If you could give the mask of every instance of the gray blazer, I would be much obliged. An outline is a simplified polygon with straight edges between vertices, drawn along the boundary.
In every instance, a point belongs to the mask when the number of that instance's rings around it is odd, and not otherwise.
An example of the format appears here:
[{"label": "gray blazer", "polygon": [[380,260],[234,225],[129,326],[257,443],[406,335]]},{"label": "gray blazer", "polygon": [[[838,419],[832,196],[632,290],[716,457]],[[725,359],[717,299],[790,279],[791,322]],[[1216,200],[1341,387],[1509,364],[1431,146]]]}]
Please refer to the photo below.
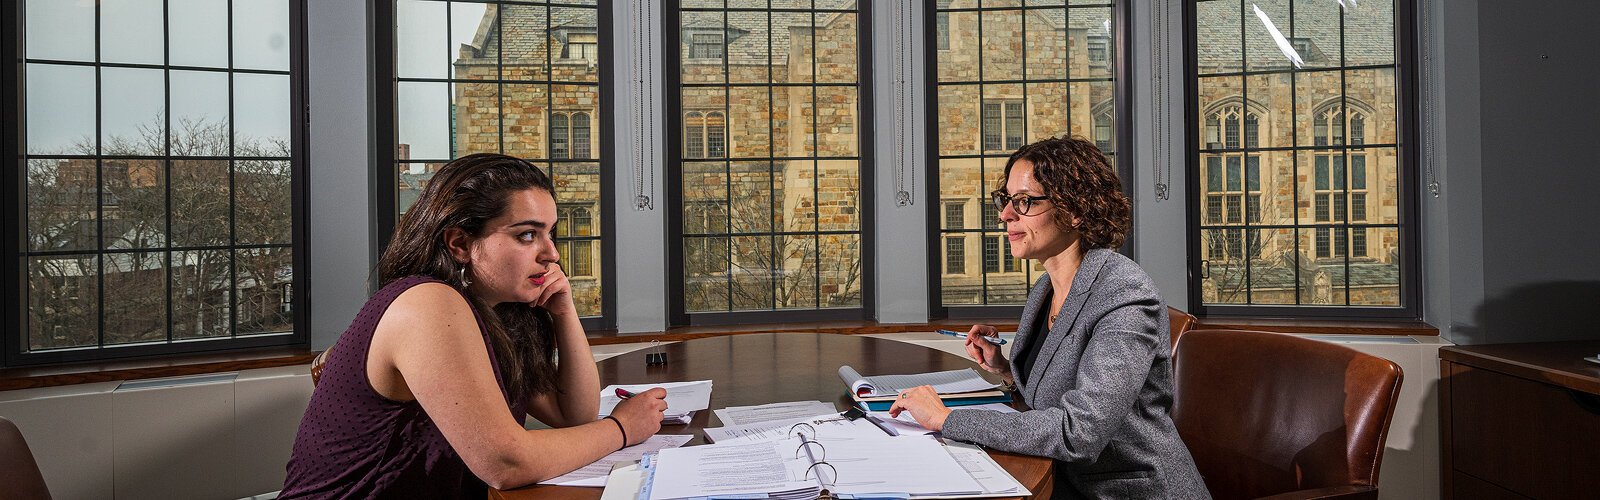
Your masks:
[{"label": "gray blazer", "polygon": [[[1030,411],[1012,414],[957,408],[949,415],[942,430],[944,436],[1010,452],[1055,459],[1054,498],[1210,498],[1202,480],[1168,413],[1173,403],[1168,315],[1166,308],[1150,278],[1137,264],[1112,250],[1096,249],[1087,252],[1056,323],[1049,331],[1040,331],[1051,291],[1049,275],[1041,276],[1032,288],[1020,320],[1010,362],[1018,383],[1017,389]],[[1038,347],[1028,374],[1020,373],[1015,356]]]}]

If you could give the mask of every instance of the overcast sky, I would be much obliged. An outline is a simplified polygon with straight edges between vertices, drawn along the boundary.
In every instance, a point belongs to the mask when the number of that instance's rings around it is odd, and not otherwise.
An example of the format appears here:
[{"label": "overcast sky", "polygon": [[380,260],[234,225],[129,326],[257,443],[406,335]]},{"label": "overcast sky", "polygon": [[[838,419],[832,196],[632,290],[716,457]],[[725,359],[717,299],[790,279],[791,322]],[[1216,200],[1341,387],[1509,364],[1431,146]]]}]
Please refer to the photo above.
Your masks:
[{"label": "overcast sky", "polygon": [[[226,69],[229,64],[227,0],[169,0],[171,32],[165,32],[162,25],[162,0],[101,0],[100,62],[162,65],[165,51],[171,65]],[[30,154],[70,153],[70,145],[95,136],[96,75],[93,67],[30,63],[27,68],[27,138]],[[87,62],[96,61],[95,4],[94,0],[26,0],[27,58]],[[233,68],[287,71],[290,51],[288,0],[233,0]],[[105,137],[133,135],[140,124],[159,124],[164,108],[165,73],[156,69],[102,68],[99,94]],[[289,79],[286,75],[234,74],[234,121],[237,138],[289,137]],[[172,120],[175,125],[185,118],[216,123],[228,120],[228,74],[222,71],[171,71]],[[170,47],[164,45],[163,38],[170,38]]]}]

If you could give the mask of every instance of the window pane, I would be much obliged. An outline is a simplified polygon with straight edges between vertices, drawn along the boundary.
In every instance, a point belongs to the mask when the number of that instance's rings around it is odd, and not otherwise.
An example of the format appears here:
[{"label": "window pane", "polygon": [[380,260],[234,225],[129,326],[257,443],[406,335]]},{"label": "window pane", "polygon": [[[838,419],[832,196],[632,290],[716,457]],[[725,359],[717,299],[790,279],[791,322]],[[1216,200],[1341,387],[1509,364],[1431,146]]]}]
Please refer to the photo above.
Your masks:
[{"label": "window pane", "polygon": [[234,67],[239,68],[287,71],[289,67],[290,38],[289,33],[289,0],[233,0],[233,35]]},{"label": "window pane", "polygon": [[[1242,36],[1242,23],[1246,18],[1245,6],[1238,2],[1210,1],[1195,3],[1196,13],[1195,27],[1197,40],[1202,42],[1197,44],[1198,71],[1204,81],[1204,75],[1239,71],[1243,69],[1244,46]],[[1248,17],[1249,22],[1257,22],[1252,12]],[[1202,98],[1207,94],[1202,86]],[[1202,103],[1201,109],[1206,109]]]},{"label": "window pane", "polygon": [[[110,219],[102,234],[103,248],[114,249],[158,249],[165,245],[166,223],[166,199],[165,162],[158,160],[104,160],[102,164],[102,203],[113,211],[116,217]],[[286,195],[282,200],[285,205],[289,199]]]},{"label": "window pane", "polygon": [[224,68],[228,66],[228,44],[217,42],[228,38],[228,3],[214,0],[167,0],[167,18],[169,44],[167,48],[169,61],[173,65]]},{"label": "window pane", "polygon": [[101,141],[102,154],[119,155],[161,155],[165,148],[165,84],[163,71],[154,69],[102,68],[101,87],[102,108]]},{"label": "window pane", "polygon": [[945,244],[946,274],[965,274],[965,254],[964,247],[965,238],[961,236],[945,237]]},{"label": "window pane", "polygon": [[243,156],[263,156],[280,157],[287,156],[290,133],[290,92],[288,75],[234,74],[235,144],[236,154]]},{"label": "window pane", "polygon": [[[1113,76],[1112,64],[1115,60],[1116,45],[1112,41],[1113,35],[1112,12],[1110,8],[1097,7],[1093,8],[1070,8],[1070,24],[1074,31],[1081,30],[1087,35],[1076,40],[1072,43],[1074,67],[1072,78],[1109,78]],[[1085,65],[1089,71],[1081,70]]]},{"label": "window pane", "polygon": [[286,289],[291,286],[292,254],[289,248],[280,247],[260,249],[242,249],[235,252],[237,266],[234,292],[237,298],[237,331],[239,335],[287,332],[293,330],[292,307],[283,302]]},{"label": "window pane", "polygon": [[224,245],[229,242],[229,208],[228,204],[231,194],[228,182],[229,162],[224,160],[172,160],[171,165],[171,217],[173,246],[207,246]]},{"label": "window pane", "polygon": [[28,249],[35,251],[86,251],[95,249],[97,238],[95,184],[97,161],[90,159],[61,160],[47,159],[28,160],[27,185]]},{"label": "window pane", "polygon": [[237,194],[234,208],[236,221],[235,232],[238,244],[287,244],[291,242],[291,187],[290,166],[287,161],[242,160],[235,162],[234,181]]},{"label": "window pane", "polygon": [[401,77],[434,78],[448,78],[452,44],[447,21],[447,3],[421,0],[398,0],[395,4],[396,25],[395,30],[396,49],[395,54],[396,74]]},{"label": "window pane", "polygon": [[[803,99],[808,102],[800,103],[800,108],[810,108],[810,95],[792,95],[788,89],[762,86],[734,87],[727,90],[732,102],[739,104],[739,111],[733,115],[742,118],[732,123],[731,135],[724,124],[720,108],[708,123],[707,136],[716,139],[717,151],[727,151],[735,158],[766,158],[774,156],[780,151],[788,150],[791,136],[782,133],[784,129],[777,130],[776,120],[787,120],[791,111],[790,100]],[[729,136],[735,139],[730,152],[728,142]],[[706,89],[721,96],[722,89]],[[806,129],[809,135],[809,117],[805,117]],[[777,109],[772,106],[773,99],[779,103]]]},{"label": "window pane", "polygon": [[402,82],[397,83],[396,123],[398,144],[405,157],[396,159],[448,159],[453,157],[452,151],[455,140],[452,136],[450,119],[452,104],[449,84],[430,82]]},{"label": "window pane", "polygon": [[171,127],[170,134],[171,154],[175,156],[228,156],[230,152],[227,130],[230,124],[229,97],[229,74],[221,72],[201,71],[169,71]]},{"label": "window pane", "polygon": [[67,154],[96,154],[96,127],[95,104],[96,81],[94,68],[43,64],[27,64],[27,150],[29,154],[42,155]]},{"label": "window pane", "polygon": [[100,0],[100,61],[105,62],[147,64],[160,64],[164,63],[163,18],[164,11],[162,0]]},{"label": "window pane", "polygon": [[[1303,55],[1289,53],[1276,42],[1272,34],[1273,30],[1285,37],[1298,36],[1298,31],[1294,31],[1291,26],[1290,7],[1288,2],[1245,2],[1243,6],[1236,2],[1225,2],[1231,7],[1242,10],[1247,70],[1254,71],[1285,70],[1295,68],[1297,62],[1294,57],[1304,60]],[[1237,39],[1239,35],[1235,33],[1228,37]]]},{"label": "window pane", "polygon": [[44,59],[82,61],[95,61],[95,3],[89,2],[50,0],[25,0],[26,26],[48,26],[48,29],[26,29],[27,58],[32,59]]},{"label": "window pane", "polygon": [[165,252],[134,252],[109,254],[105,256],[104,282],[105,312],[105,344],[119,344],[166,341],[166,293],[167,271]]},{"label": "window pane", "polygon": [[231,312],[230,259],[232,252],[227,250],[173,251],[172,287],[173,303],[172,331],[174,339],[187,339],[230,336],[233,318]]},{"label": "window pane", "polygon": [[[551,60],[548,72],[552,81],[598,83],[598,10],[591,7],[550,7],[551,29],[548,33],[549,40],[544,41],[556,51],[548,55]],[[563,43],[568,51],[566,58],[562,56]],[[519,58],[504,62],[515,64]],[[534,57],[542,57],[536,51]],[[584,107],[594,108],[595,104]],[[562,105],[558,100],[555,105]]]},{"label": "window pane", "polygon": [[1024,54],[1020,50],[1024,43],[1022,32],[1023,10],[1005,10],[1003,11],[984,11],[980,13],[981,20],[983,61],[981,73],[984,80],[1014,80],[1023,75],[1022,64]]},{"label": "window pane", "polygon": [[691,312],[729,309],[729,291],[731,283],[729,272],[729,240],[725,238],[708,238],[686,237],[684,243],[685,295],[685,309]]},{"label": "window pane", "polygon": [[820,307],[862,307],[861,285],[864,278],[860,259],[855,257],[861,253],[859,234],[834,234],[821,236],[819,241],[820,247],[821,268],[819,296],[821,301]]},{"label": "window pane", "polygon": [[[991,128],[980,121],[980,113],[982,108],[979,85],[939,85],[938,90],[938,121],[940,133],[938,146],[940,155],[964,155],[977,154],[982,143],[979,136]],[[947,133],[951,130],[967,131],[964,133]]]},{"label": "window pane", "polygon": [[774,246],[777,240],[772,236],[746,236],[732,238],[731,273],[733,287],[732,294],[732,310],[752,310],[771,309],[775,307],[796,307],[793,302],[787,301],[782,304],[775,303],[775,289],[779,277],[774,254]]},{"label": "window pane", "polygon": [[[732,190],[732,197],[729,204],[734,232],[772,232],[774,219],[786,227],[798,224],[810,225],[809,214],[803,213],[792,214],[799,219],[786,224],[791,204],[808,205],[812,198],[810,185],[796,185],[793,193],[783,192],[787,187],[781,179],[775,184],[772,177],[773,165],[769,161],[753,162],[734,162],[730,164],[729,178]],[[810,162],[803,166],[795,165],[794,167],[809,170]],[[790,201],[795,195],[806,201]],[[775,206],[775,200],[782,200],[783,206]]]},{"label": "window pane", "polygon": [[856,39],[858,16],[854,13],[818,13],[816,23],[825,24],[826,28],[819,31],[816,40],[816,60],[818,81],[822,83],[853,83],[857,82],[858,68],[856,58],[857,43]]},{"label": "window pane", "polygon": [[[450,106],[452,113],[448,159],[483,152],[496,153],[501,152],[501,84],[457,81],[451,85],[453,101]],[[507,91],[520,93],[506,100],[512,103],[523,102],[536,98],[534,92],[543,97],[544,86],[520,85],[508,86]],[[520,149],[524,151],[531,149],[539,153],[528,156],[536,158],[543,157],[544,146],[536,131],[531,134],[526,133],[520,134],[514,139],[520,142]]]},{"label": "window pane", "polygon": [[93,255],[33,257],[27,259],[28,299],[27,316],[29,337],[25,348],[29,351],[96,345],[98,340],[99,274],[99,258]]}]

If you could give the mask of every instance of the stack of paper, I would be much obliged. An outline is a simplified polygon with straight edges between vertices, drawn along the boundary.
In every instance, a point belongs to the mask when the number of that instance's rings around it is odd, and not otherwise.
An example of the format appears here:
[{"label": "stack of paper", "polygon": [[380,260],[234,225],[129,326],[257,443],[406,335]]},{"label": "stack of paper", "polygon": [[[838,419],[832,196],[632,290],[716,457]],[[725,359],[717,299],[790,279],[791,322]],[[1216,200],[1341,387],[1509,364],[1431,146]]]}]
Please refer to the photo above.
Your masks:
[{"label": "stack of paper", "polygon": [[808,424],[800,428],[816,434],[816,439],[822,442],[837,440],[862,439],[876,439],[890,436],[887,430],[881,428],[864,418],[852,420],[831,412],[826,414],[795,419],[791,419],[704,429],[708,441],[719,443],[753,442],[778,440],[790,437],[790,429],[801,423]]},{"label": "stack of paper", "polygon": [[720,444],[662,450],[656,457],[650,487],[650,499],[658,500],[720,496],[767,494],[769,498],[814,498],[823,487],[836,494],[893,493],[909,496],[963,496],[984,495],[984,488],[936,439],[925,437],[875,438],[826,442],[826,461],[835,467],[811,467],[823,457],[820,451],[813,456],[795,453],[802,441],[796,438],[766,442]]},{"label": "stack of paper", "polygon": [[601,389],[599,411],[599,417],[609,416],[621,400],[616,393],[617,388],[635,394],[657,387],[666,389],[667,394],[665,399],[668,407],[663,417],[663,424],[688,424],[696,411],[707,409],[713,384],[711,380],[649,384],[612,385]]},{"label": "stack of paper", "polygon": [[798,401],[796,402],[783,402],[752,406],[736,406],[715,410],[717,416],[723,424],[728,426],[747,425],[768,422],[787,420],[793,420],[836,411],[834,404],[817,401]]},{"label": "stack of paper", "polygon": [[602,487],[607,485],[607,478],[615,464],[637,461],[647,453],[653,453],[662,449],[679,447],[691,440],[695,436],[689,435],[657,435],[649,437],[645,442],[616,451],[589,465],[555,478],[540,482],[539,484],[593,487]]}]

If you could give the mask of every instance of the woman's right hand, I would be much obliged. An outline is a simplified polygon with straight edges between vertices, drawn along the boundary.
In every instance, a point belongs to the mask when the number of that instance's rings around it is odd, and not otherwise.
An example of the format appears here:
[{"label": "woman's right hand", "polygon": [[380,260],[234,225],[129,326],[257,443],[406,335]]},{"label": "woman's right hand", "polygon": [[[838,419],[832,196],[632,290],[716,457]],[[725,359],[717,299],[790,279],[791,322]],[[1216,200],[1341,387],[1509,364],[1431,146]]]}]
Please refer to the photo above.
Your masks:
[{"label": "woman's right hand", "polygon": [[994,327],[987,325],[974,325],[969,331],[965,341],[965,348],[969,358],[976,362],[985,370],[992,373],[1001,375],[1009,380],[1011,379],[1010,366],[1003,354],[1000,346],[978,337],[983,336],[991,336],[998,337],[998,332]]},{"label": "woman's right hand", "polygon": [[658,387],[638,393],[633,396],[619,402],[610,415],[618,420],[624,427],[628,446],[641,443],[660,430],[664,411],[667,407],[665,400],[666,390]]}]

